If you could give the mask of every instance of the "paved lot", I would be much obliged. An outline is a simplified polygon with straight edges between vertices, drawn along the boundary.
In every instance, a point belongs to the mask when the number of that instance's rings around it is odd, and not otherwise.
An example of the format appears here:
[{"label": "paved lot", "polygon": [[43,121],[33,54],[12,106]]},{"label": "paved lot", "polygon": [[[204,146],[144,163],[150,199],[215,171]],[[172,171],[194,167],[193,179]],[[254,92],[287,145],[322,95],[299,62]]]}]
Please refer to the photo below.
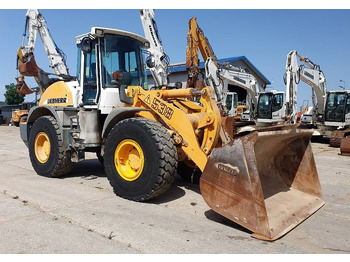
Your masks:
[{"label": "paved lot", "polygon": [[350,157],[340,156],[339,149],[331,148],[326,144],[313,143],[313,149],[326,205],[316,213],[282,238],[274,242],[266,242],[250,237],[250,232],[230,221],[214,213],[205,203],[200,194],[198,186],[183,182],[178,176],[168,193],[149,203],[137,203],[125,200],[115,196],[107,180],[103,168],[93,154],[88,155],[89,159],[76,164],[71,174],[57,180],[38,176],[33,170],[28,156],[28,152],[19,135],[19,128],[0,125],[0,254],[48,254],[99,253],[128,254],[132,253],[165,254],[174,254],[183,253],[187,254],[210,253],[218,254],[247,253],[280,254],[303,253],[331,254],[335,253],[350,254]]}]

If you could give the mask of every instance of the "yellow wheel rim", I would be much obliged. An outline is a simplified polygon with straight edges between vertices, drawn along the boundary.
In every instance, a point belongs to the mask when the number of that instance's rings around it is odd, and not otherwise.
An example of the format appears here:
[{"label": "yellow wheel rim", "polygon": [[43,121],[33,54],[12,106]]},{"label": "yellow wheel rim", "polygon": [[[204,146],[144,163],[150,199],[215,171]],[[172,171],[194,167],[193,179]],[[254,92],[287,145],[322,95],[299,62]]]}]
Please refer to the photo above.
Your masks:
[{"label": "yellow wheel rim", "polygon": [[45,132],[42,132],[38,133],[35,139],[34,147],[35,153],[37,160],[41,163],[46,163],[48,160],[50,156],[51,148],[51,144],[49,138]]},{"label": "yellow wheel rim", "polygon": [[144,156],[143,151],[139,144],[133,140],[127,139],[121,142],[117,147],[115,151],[114,158],[115,166],[120,176],[125,180],[129,181],[133,181],[137,179],[141,174],[143,170],[144,166]]}]

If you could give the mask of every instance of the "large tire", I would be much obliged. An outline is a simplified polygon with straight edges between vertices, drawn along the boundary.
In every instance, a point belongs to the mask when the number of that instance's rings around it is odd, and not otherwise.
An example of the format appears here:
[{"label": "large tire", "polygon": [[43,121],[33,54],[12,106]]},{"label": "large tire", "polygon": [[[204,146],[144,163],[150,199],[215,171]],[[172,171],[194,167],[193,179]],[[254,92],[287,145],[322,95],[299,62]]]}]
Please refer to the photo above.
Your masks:
[{"label": "large tire", "polygon": [[70,151],[65,151],[63,147],[62,136],[55,118],[51,116],[44,116],[37,119],[34,123],[30,132],[29,141],[29,152],[32,165],[37,174],[47,177],[58,177],[67,174],[71,171],[73,165],[70,156]]},{"label": "large tire", "polygon": [[152,199],[164,193],[171,185],[176,174],[177,164],[177,151],[169,134],[165,128],[157,122],[142,118],[131,118],[122,121],[115,125],[108,135],[105,143],[104,164],[107,177],[116,195],[134,201],[144,201]]}]

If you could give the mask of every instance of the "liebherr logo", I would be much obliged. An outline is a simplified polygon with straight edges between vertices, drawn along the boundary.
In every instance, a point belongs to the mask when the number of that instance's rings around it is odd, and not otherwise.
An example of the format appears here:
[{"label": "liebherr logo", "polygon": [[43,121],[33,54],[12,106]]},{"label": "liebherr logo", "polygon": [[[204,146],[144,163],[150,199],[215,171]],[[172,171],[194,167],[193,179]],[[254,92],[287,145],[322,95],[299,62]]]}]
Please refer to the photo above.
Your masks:
[{"label": "liebherr logo", "polygon": [[48,99],[47,102],[48,104],[61,103],[67,103],[67,98],[50,98],[52,99]]},{"label": "liebherr logo", "polygon": [[314,76],[311,74],[307,72],[304,72],[304,75],[312,79],[314,79]]},{"label": "liebherr logo", "polygon": [[244,84],[246,84],[246,81],[238,77],[234,76],[233,78],[238,81]]},{"label": "liebherr logo", "polygon": [[238,167],[230,165],[231,164],[217,163],[216,164],[216,168],[219,170],[232,175],[233,176],[237,176],[240,171]]},{"label": "liebherr logo", "polygon": [[149,28],[152,38],[156,47],[158,46],[157,41],[155,38],[153,30],[151,25],[150,24]]}]

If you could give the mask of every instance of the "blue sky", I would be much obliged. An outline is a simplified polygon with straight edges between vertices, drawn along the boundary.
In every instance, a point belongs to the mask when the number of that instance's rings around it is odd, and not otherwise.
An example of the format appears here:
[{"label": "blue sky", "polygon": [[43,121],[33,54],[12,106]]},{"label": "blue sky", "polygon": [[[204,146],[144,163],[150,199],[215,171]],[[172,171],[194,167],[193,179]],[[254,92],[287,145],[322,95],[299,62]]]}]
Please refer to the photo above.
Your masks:
[{"label": "blue sky", "polygon": [[[335,90],[344,85],[340,80],[345,81],[345,88],[350,90],[350,9],[246,9],[252,7],[243,7],[244,9],[173,9],[155,8],[155,17],[164,48],[172,63],[185,62],[186,39],[189,19],[197,16],[197,22],[209,40],[217,57],[222,58],[238,56],[246,56],[272,83],[271,89],[284,90],[283,76],[285,68],[286,57],[289,51],[297,50],[300,55],[306,56],[315,63],[320,65],[326,77],[328,90]],[[41,10],[39,4],[39,10],[45,18],[52,36],[57,44],[66,54],[68,66],[72,75],[76,74],[76,51],[75,36],[88,32],[92,26],[100,26],[120,29],[144,35],[138,9],[51,9],[45,9],[45,4]],[[16,70],[16,51],[22,43],[26,9],[12,9],[0,9],[0,34],[3,38],[0,42],[0,101],[4,101],[5,84],[15,83],[15,78],[18,74]],[[50,72],[49,63],[39,37],[38,36],[35,54],[38,65],[46,71]],[[300,82],[298,90],[298,107],[302,104],[304,100],[308,100],[311,106],[311,88]],[[32,87],[36,86],[35,81],[27,81]],[[29,95],[25,101],[31,101],[35,98]]]}]

